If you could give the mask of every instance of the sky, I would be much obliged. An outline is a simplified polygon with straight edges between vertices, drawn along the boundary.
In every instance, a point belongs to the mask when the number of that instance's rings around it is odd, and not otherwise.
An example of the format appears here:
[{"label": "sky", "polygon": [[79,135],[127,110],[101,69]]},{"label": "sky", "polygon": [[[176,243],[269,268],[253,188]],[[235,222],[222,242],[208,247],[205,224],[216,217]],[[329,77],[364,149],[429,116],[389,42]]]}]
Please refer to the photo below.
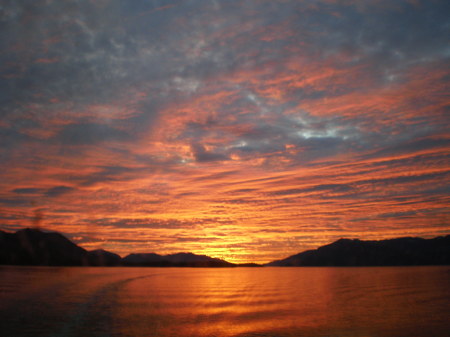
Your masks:
[{"label": "sky", "polygon": [[232,262],[269,262],[346,237],[375,240],[405,236],[433,237],[450,233],[450,2],[446,0],[369,0],[249,1],[55,0],[2,0],[0,7],[0,230],[13,231],[30,226],[60,232],[87,250],[101,248],[125,255],[132,252],[191,252],[222,258]]}]

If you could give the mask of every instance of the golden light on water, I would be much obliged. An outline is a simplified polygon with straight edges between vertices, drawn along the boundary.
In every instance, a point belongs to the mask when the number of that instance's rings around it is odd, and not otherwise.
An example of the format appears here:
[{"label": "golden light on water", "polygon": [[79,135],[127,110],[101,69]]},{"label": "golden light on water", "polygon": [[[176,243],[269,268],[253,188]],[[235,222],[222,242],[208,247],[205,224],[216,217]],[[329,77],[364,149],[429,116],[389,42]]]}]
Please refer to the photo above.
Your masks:
[{"label": "golden light on water", "polygon": [[[1,268],[0,286],[10,290],[0,293],[0,311],[5,319],[2,323],[2,334],[17,335],[17,331],[28,331],[33,333],[60,334],[64,333],[101,334],[124,336],[218,336],[273,335],[278,336],[365,335],[404,336],[431,333],[437,336],[445,335],[448,329],[446,292],[447,288],[446,267],[369,268],[118,268],[13,268]],[[27,299],[28,306],[17,305],[23,298]],[[42,307],[42,293],[47,299],[44,311]],[[50,302],[48,296],[50,290],[55,295]],[[19,297],[15,291],[22,286]],[[21,319],[19,327],[17,314]],[[6,310],[12,306],[16,310]]]}]

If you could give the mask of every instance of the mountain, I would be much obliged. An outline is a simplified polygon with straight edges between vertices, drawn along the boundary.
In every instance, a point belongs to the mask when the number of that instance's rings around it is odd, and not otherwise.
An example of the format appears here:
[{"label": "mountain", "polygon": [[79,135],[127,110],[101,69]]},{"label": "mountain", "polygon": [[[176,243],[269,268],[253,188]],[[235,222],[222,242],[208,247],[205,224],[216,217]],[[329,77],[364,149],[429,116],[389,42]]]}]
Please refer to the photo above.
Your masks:
[{"label": "mountain", "polygon": [[226,261],[204,255],[198,255],[191,253],[180,253],[168,255],[159,255],[154,253],[140,254],[131,254],[122,259],[122,265],[129,266],[144,266],[175,267],[231,267],[235,265]]},{"label": "mountain", "polygon": [[285,259],[270,262],[265,266],[397,266],[420,265],[446,265],[450,264],[450,235],[431,239],[415,238],[409,237],[377,241],[364,241],[356,239],[342,239],[314,250],[309,250],[289,257]]},{"label": "mountain", "polygon": [[120,256],[116,254],[102,249],[97,249],[99,250],[88,251],[87,254],[88,265],[93,266],[115,266],[120,265],[121,261],[121,257]]},{"label": "mountain", "polygon": [[[260,266],[255,264],[233,264],[223,260],[203,255],[198,255],[191,253],[181,253],[166,255],[161,255],[154,253],[140,254],[131,254],[123,258],[116,254],[103,250],[87,251],[57,232],[46,232],[36,229],[25,228],[14,233],[5,232],[0,230],[0,265],[75,266],[147,266],[170,267],[215,267]],[[429,239],[415,238],[409,237],[377,241],[364,241],[356,239],[342,239],[314,250],[310,250],[279,260],[266,264],[266,266],[391,266],[414,265],[450,265],[450,235]]]},{"label": "mountain", "polygon": [[191,266],[214,267],[224,267],[233,266],[235,265],[225,261],[217,258],[213,258],[205,255],[198,255],[191,253],[179,253],[175,254],[169,255],[164,256],[173,264],[181,266]]},{"label": "mountain", "polygon": [[14,233],[8,233],[0,230],[0,265],[27,265],[50,266],[116,266],[120,265],[127,266],[192,267],[231,267],[236,265],[223,260],[202,255],[198,255],[190,253],[180,253],[168,255],[159,255],[154,253],[144,254],[131,254],[122,259],[119,255],[103,250],[88,251],[78,246],[62,235],[56,232],[46,232],[36,229],[25,228]]},{"label": "mountain", "polygon": [[56,266],[67,265],[67,266],[82,265],[87,263],[86,257],[87,253],[84,249],[76,245],[59,233],[53,232],[45,232],[35,229],[26,228],[13,233],[7,233],[0,230],[0,264],[31,265]]},{"label": "mountain", "polygon": [[154,253],[132,253],[122,259],[121,264],[127,266],[168,266],[168,261],[164,262],[162,256]]}]

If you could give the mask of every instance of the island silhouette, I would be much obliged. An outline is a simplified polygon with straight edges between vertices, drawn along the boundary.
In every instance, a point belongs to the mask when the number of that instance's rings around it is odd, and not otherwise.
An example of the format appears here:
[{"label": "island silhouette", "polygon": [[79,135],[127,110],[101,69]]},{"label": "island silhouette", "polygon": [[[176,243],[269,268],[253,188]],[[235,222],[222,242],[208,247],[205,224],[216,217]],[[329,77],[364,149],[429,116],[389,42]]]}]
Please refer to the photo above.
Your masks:
[{"label": "island silhouette", "polygon": [[77,245],[58,232],[48,232],[37,229],[25,228],[13,233],[6,232],[0,230],[0,265],[63,266],[135,266],[158,267],[217,267],[296,266],[401,266],[424,265],[450,265],[450,235],[428,239],[409,237],[375,241],[366,241],[355,239],[342,239],[316,249],[305,251],[281,260],[273,261],[264,265],[254,263],[238,264],[231,263],[221,259],[190,253],[180,253],[165,255],[160,255],[156,253],[133,253],[122,258],[116,254],[102,249],[89,251]]}]

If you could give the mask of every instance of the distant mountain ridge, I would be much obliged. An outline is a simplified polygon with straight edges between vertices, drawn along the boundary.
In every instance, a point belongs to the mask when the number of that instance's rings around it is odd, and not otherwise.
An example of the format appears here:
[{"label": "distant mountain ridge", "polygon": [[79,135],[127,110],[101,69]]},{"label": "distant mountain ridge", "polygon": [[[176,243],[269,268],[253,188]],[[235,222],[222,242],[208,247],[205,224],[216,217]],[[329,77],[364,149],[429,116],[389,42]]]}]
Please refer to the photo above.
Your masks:
[{"label": "distant mountain ridge", "polygon": [[175,267],[230,267],[238,265],[219,259],[210,257],[205,255],[198,255],[191,253],[180,253],[168,255],[159,255],[154,253],[144,254],[131,254],[123,258],[116,254],[101,249],[92,251],[87,251],[81,247],[72,242],[61,234],[56,232],[46,232],[36,229],[25,228],[20,230],[15,233],[9,233],[0,230],[0,265],[28,265],[51,266],[148,266]]},{"label": "distant mountain ridge", "polygon": [[147,254],[130,254],[122,259],[122,264],[128,266],[158,266],[162,267],[169,266],[201,267],[230,267],[236,265],[226,261],[204,255],[196,255],[192,253],[179,253],[167,255],[160,255],[153,253]]},{"label": "distant mountain ridge", "polygon": [[408,237],[376,241],[364,241],[357,239],[341,239],[330,244],[318,248],[318,249],[305,251],[281,260],[276,260],[265,265],[268,266],[401,266],[424,265],[446,265],[450,264],[450,235],[428,239]]},{"label": "distant mountain ridge", "polygon": [[[234,264],[217,258],[189,253],[180,253],[165,255],[161,255],[154,253],[134,253],[122,258],[117,254],[103,250],[86,251],[59,233],[55,232],[46,232],[36,229],[25,228],[13,233],[4,232],[0,230],[0,265],[28,265],[51,266],[142,266],[165,267],[257,267],[262,266],[254,263],[240,264]],[[379,266],[424,265],[450,265],[450,235],[431,239],[415,238],[409,237],[376,241],[364,241],[356,239],[341,239],[313,250],[304,251],[281,260],[272,261],[264,266]]]}]

